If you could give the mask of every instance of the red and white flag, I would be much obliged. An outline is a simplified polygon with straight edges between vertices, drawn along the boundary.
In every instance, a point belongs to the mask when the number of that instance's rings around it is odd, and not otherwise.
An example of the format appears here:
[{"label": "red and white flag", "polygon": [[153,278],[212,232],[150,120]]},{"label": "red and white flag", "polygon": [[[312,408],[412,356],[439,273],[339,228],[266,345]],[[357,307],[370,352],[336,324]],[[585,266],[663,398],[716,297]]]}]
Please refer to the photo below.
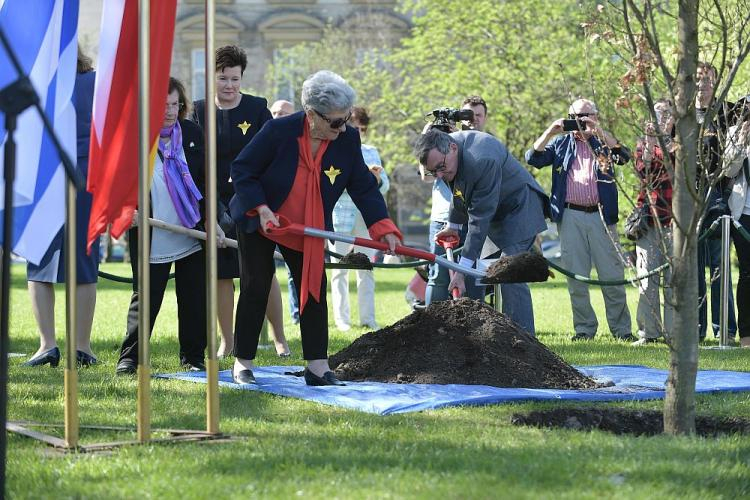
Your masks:
[{"label": "red and white flag", "polygon": [[[138,0],[104,0],[99,53],[93,109],[87,190],[94,195],[88,231],[89,247],[112,223],[111,234],[116,238],[129,228],[138,198],[138,140],[139,136],[138,113]],[[149,140],[153,157],[160,128],[164,118],[164,108],[168,87],[175,22],[176,0],[160,0],[150,3],[150,57]]]}]

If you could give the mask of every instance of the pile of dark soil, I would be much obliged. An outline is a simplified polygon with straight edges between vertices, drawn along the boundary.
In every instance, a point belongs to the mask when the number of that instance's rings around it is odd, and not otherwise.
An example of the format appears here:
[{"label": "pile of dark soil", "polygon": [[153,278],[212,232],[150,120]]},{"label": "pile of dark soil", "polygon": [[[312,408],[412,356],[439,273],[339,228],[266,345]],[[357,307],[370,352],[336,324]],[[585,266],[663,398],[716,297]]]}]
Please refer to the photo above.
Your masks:
[{"label": "pile of dark soil", "polygon": [[515,255],[501,257],[488,268],[485,277],[482,282],[487,284],[506,283],[542,282],[547,280],[550,275],[549,267],[545,258],[540,254],[536,252],[528,252]]},{"label": "pile of dark soil", "polygon": [[[613,408],[559,408],[555,409],[535,411],[528,414],[514,414],[511,419],[512,424],[538,427],[559,428],[587,431],[597,429],[618,434],[627,434],[652,436],[663,433],[663,412],[650,410],[644,411]],[[719,418],[708,416],[696,416],[696,434],[705,437],[713,437],[728,434],[740,433],[745,434],[750,433],[750,420],[736,417],[730,418]]]},{"label": "pile of dark soil", "polygon": [[373,269],[372,263],[368,257],[364,254],[360,252],[351,252],[343,256],[343,257],[338,263],[352,266],[353,268],[371,270]]},{"label": "pile of dark soil", "polygon": [[342,350],[330,357],[330,365],[340,379],[354,381],[374,381],[396,383],[477,384],[501,387],[575,389],[596,388],[598,383],[580,373],[505,316],[479,301],[463,298],[458,300],[434,303],[422,310],[418,310],[394,324],[379,331],[367,333]]}]

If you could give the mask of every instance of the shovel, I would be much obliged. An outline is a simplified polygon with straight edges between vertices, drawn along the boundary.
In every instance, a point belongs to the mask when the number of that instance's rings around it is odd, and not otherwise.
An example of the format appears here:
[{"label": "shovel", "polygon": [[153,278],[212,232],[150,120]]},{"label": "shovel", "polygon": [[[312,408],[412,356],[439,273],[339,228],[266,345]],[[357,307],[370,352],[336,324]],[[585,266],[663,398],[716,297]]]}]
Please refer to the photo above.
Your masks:
[{"label": "shovel", "polygon": [[[364,238],[360,238],[329,231],[307,227],[297,223],[293,223],[283,215],[276,214],[280,224],[279,228],[269,224],[266,230],[269,234],[293,234],[313,237],[348,243],[354,245],[385,251],[389,251],[389,244]],[[462,266],[445,258],[429,252],[397,244],[395,251],[396,254],[429,261],[461,273],[480,279],[485,277],[484,273],[475,269]]]},{"label": "shovel", "polygon": [[[446,258],[451,262],[455,262],[453,251],[454,248],[457,247],[460,241],[457,237],[450,235],[446,235],[436,239],[436,242],[445,249],[446,254]],[[457,288],[452,288],[451,293],[453,298],[456,299],[460,298],[460,290]]]},{"label": "shovel", "polygon": [[[459,273],[480,279],[485,283],[513,283],[546,281],[549,275],[549,269],[544,258],[540,255],[529,252],[503,257],[485,273],[476,269],[466,267],[442,257],[429,252],[401,245],[397,245],[395,249],[396,254],[424,260],[437,264]],[[298,223],[293,223],[287,218],[279,214],[275,214],[281,226],[276,227],[269,223],[266,231],[271,234],[294,234],[344,242],[354,245],[385,251],[389,251],[389,245],[386,243],[308,227]]]}]

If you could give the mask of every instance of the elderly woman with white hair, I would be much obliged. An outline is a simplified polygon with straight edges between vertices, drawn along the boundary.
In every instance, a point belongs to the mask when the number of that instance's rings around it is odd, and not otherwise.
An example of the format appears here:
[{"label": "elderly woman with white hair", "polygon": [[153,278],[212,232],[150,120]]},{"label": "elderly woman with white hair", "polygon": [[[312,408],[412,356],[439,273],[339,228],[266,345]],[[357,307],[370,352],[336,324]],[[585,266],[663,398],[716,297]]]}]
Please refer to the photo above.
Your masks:
[{"label": "elderly woman with white hair", "polygon": [[274,269],[273,249],[278,246],[288,265],[299,291],[301,336],[304,358],[309,362],[303,376],[308,385],[342,385],[328,366],[328,326],[324,261],[324,239],[267,232],[267,228],[280,225],[277,215],[283,215],[292,222],[319,229],[332,229],[332,210],[341,193],[346,190],[362,214],[372,239],[387,242],[392,252],[403,236],[388,216],[386,206],[375,179],[363,160],[358,131],[347,126],[356,94],[341,76],[329,71],[318,71],[303,83],[301,98],[303,111],[267,122],[231,165],[231,175],[236,193],[230,203],[230,212],[237,223],[241,266],[240,289],[236,321],[233,378],[236,383],[246,384],[256,382],[252,370]]}]

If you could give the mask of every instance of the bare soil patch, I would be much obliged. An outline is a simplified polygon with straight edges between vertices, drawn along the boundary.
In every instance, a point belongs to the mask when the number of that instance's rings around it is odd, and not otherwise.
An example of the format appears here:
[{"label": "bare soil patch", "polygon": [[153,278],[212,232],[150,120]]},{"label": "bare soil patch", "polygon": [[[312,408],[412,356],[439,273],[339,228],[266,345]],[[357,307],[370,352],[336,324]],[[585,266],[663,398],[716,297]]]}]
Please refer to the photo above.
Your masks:
[{"label": "bare soil patch", "polygon": [[[616,434],[626,434],[651,436],[661,434],[663,430],[663,415],[661,411],[647,410],[631,410],[615,408],[557,408],[555,409],[534,411],[527,414],[514,414],[511,419],[512,424],[519,425],[587,431],[598,429]],[[707,416],[696,416],[696,434],[705,437],[714,437],[722,435],[741,433],[745,434],[750,433],[750,420],[738,417],[722,418]]]}]

